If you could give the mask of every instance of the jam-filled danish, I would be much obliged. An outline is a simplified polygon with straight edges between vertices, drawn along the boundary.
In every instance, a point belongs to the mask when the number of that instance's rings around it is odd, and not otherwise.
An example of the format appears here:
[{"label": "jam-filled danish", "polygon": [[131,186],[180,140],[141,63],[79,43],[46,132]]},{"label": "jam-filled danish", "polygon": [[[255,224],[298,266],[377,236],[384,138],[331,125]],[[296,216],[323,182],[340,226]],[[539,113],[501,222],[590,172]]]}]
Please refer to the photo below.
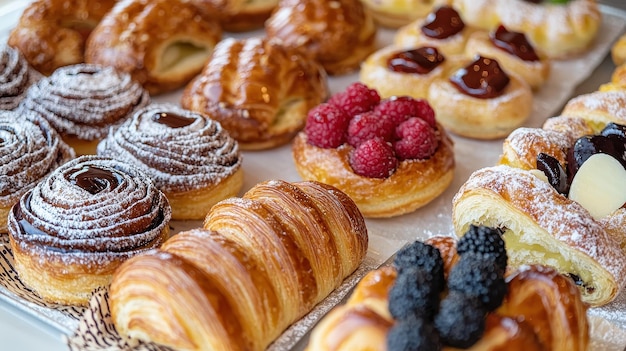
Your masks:
[{"label": "jam-filled danish", "polygon": [[168,238],[171,209],[166,198],[145,174],[133,166],[108,158],[96,156],[82,156],[60,166],[44,180],[23,196],[10,212],[8,220],[10,245],[14,256],[14,265],[21,281],[48,302],[75,305],[86,305],[94,289],[108,285],[115,270],[123,261],[138,254],[160,246]]}]

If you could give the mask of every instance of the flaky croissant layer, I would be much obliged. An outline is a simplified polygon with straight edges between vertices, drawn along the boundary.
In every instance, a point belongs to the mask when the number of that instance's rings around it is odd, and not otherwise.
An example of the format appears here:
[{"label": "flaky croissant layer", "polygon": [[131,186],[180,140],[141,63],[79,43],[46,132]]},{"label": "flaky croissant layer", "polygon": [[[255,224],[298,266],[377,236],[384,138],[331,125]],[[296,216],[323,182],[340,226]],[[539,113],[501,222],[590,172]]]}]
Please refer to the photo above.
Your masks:
[{"label": "flaky croissant layer", "polygon": [[240,198],[227,199],[215,205],[209,213],[202,228],[179,233],[164,244],[162,248],[127,262],[116,272],[110,291],[112,316],[117,330],[120,334],[185,350],[263,350],[291,324],[309,311],[357,268],[367,252],[368,238],[364,219],[353,201],[342,192],[330,186],[315,182],[291,183],[273,180],[258,184]]}]

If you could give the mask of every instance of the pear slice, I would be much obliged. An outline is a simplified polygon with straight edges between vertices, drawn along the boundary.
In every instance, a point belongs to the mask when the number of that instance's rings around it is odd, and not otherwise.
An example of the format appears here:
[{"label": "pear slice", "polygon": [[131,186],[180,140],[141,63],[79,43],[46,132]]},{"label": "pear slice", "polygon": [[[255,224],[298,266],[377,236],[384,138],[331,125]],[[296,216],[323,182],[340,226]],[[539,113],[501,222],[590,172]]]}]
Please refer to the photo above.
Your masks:
[{"label": "pear slice", "polygon": [[574,177],[571,186],[569,194],[570,199],[579,203],[596,219],[602,218],[612,213],[623,206],[626,202],[626,171],[620,162],[616,159],[608,154],[599,153],[591,156],[583,163]]}]

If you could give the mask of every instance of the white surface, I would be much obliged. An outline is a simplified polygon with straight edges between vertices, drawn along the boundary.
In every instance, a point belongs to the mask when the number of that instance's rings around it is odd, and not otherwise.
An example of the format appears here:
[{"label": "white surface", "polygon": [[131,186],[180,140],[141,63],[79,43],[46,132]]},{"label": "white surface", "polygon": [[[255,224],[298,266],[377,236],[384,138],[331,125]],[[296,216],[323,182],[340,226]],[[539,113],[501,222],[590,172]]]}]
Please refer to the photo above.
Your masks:
[{"label": "white surface", "polygon": [[[451,210],[451,198],[472,171],[479,168],[494,165],[501,151],[501,141],[483,142],[454,137],[457,168],[454,181],[448,190],[440,197],[424,208],[415,213],[391,219],[367,220],[369,232],[379,239],[373,241],[382,244],[370,246],[370,255],[387,256],[406,240],[427,237],[436,234],[451,234],[450,214]],[[0,350],[67,350],[62,338],[61,333],[10,305],[0,299]],[[526,125],[536,127],[560,108],[582,78],[591,72],[592,66],[589,61],[583,61],[567,67],[569,63],[561,64],[546,87],[540,91],[534,107],[533,116]],[[244,169],[245,173],[244,190],[262,180],[275,177],[290,181],[299,180],[292,164],[290,146],[264,152],[250,152],[244,154]],[[22,7],[27,1],[14,1],[0,0],[0,40],[4,41],[8,30],[13,26]],[[339,91],[356,79],[356,74],[332,79],[331,84],[333,92]],[[179,92],[158,99],[178,102]],[[576,91],[593,91],[597,85],[588,85]],[[387,32],[382,35],[381,42],[388,41],[391,35]],[[380,238],[397,239],[382,243]],[[596,57],[594,64],[599,63],[603,57]],[[605,59],[603,65],[611,65]]]}]

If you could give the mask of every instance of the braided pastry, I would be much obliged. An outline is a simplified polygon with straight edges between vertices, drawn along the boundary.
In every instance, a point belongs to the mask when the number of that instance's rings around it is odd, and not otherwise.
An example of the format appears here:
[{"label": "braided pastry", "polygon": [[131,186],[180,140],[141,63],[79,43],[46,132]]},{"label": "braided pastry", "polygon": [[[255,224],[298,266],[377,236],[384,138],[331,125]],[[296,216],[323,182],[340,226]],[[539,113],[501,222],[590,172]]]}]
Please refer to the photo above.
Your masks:
[{"label": "braided pastry", "polygon": [[95,156],[82,156],[60,166],[44,180],[23,196],[9,213],[9,238],[15,261],[15,267],[21,281],[47,301],[72,305],[86,305],[94,289],[108,285],[115,270],[124,260],[153,248],[159,247],[169,235],[170,207],[165,197],[153,184],[147,176],[134,167],[112,159]]},{"label": "braided pastry", "polygon": [[377,29],[372,16],[360,0],[281,0],[273,14],[265,24],[266,33],[269,38],[279,41],[283,45],[292,49],[300,49],[313,59],[318,61],[330,75],[338,75],[347,73],[357,70],[364,59],[376,49],[376,37]]},{"label": "braided pastry", "polygon": [[192,112],[171,104],[151,104],[137,112],[99,144],[97,151],[98,155],[113,157],[137,166],[153,179],[154,183],[167,197],[172,208],[172,218],[176,220],[193,219],[202,220],[212,205],[225,198],[237,195],[243,184],[242,158],[236,141],[215,121],[201,114]]},{"label": "braided pastry", "polygon": [[164,0],[143,1],[139,0],[124,0],[119,2],[102,20],[90,36],[86,46],[85,57],[86,62],[110,66],[129,74],[153,95],[177,89],[185,84],[200,72],[204,64],[222,35],[221,27],[208,11],[198,1]]},{"label": "braided pastry", "polygon": [[49,122],[59,133],[65,142],[72,146],[78,155],[94,154],[99,141],[109,133],[110,127],[119,125],[132,115],[133,111],[147,105],[150,101],[150,97],[140,84],[133,80],[129,74],[118,71],[111,67],[88,64],[79,64],[59,68],[51,76],[43,78],[30,88],[20,108],[24,110],[34,111]]},{"label": "braided pastry", "polygon": [[204,228],[179,233],[164,244],[160,250],[129,260],[117,271],[110,288],[111,310],[116,329],[122,334],[184,350],[263,350],[288,326],[306,313],[341,283],[344,278],[356,269],[366,254],[368,239],[364,220],[356,206],[349,197],[335,188],[315,182],[288,183],[283,181],[268,181],[257,185],[241,198],[227,199],[215,205],[205,220]]},{"label": "braided pastry", "polygon": [[45,75],[49,75],[59,67],[76,64],[84,62],[85,43],[91,32],[105,15],[112,9],[117,0],[101,0],[96,2],[87,0],[35,0],[24,11],[16,27],[11,31],[8,41],[9,45],[18,49],[35,69]]},{"label": "braided pastry", "polygon": [[38,183],[52,171],[75,156],[74,152],[68,145],[63,142],[57,132],[44,120],[38,118],[32,114],[21,115],[13,111],[0,111],[0,233],[6,233],[8,213],[13,205],[19,201],[20,197]]},{"label": "braided pastry", "polygon": [[205,114],[218,121],[239,144],[242,149],[268,149],[287,143],[303,128],[308,110],[325,100],[328,95],[327,77],[320,65],[307,59],[294,50],[285,48],[274,41],[259,38],[237,39],[229,38],[220,42],[201,74],[188,85],[183,94],[180,104],[185,108]]}]

